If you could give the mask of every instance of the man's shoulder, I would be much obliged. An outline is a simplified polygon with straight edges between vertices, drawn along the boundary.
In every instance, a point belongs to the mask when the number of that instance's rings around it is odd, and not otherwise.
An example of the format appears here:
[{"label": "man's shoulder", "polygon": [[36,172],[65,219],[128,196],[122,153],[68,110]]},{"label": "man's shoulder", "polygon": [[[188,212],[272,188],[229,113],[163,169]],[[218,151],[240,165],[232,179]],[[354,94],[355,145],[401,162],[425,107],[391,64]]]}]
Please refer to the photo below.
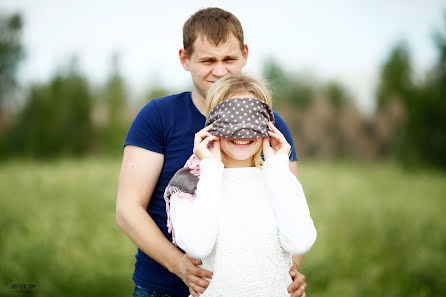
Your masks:
[{"label": "man's shoulder", "polygon": [[144,125],[156,126],[169,125],[173,123],[172,119],[181,114],[184,110],[188,110],[188,105],[190,105],[192,100],[190,92],[185,92],[158,98],[152,99],[142,107],[135,119],[135,123],[144,123]]},{"label": "man's shoulder", "polygon": [[191,99],[191,93],[189,92],[184,92],[176,94],[175,94],[162,97],[153,99],[148,102],[143,108],[143,109],[156,107],[155,108],[163,110],[167,108],[167,109],[174,108],[178,108],[182,105],[186,104],[189,102],[187,101]]}]

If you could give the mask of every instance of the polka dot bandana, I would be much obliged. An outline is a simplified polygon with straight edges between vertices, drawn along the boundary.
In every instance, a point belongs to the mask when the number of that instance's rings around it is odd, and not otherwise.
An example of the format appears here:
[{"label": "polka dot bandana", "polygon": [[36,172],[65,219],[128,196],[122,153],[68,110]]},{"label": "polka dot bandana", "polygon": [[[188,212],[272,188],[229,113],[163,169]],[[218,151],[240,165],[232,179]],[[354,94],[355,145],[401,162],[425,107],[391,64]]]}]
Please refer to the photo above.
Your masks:
[{"label": "polka dot bandana", "polygon": [[235,98],[223,101],[215,106],[211,111],[207,119],[205,126],[212,124],[210,134],[224,138],[239,139],[246,139],[262,137],[269,137],[268,132],[268,122],[270,121],[274,123],[274,118],[272,110],[270,106],[261,100],[254,98]]}]

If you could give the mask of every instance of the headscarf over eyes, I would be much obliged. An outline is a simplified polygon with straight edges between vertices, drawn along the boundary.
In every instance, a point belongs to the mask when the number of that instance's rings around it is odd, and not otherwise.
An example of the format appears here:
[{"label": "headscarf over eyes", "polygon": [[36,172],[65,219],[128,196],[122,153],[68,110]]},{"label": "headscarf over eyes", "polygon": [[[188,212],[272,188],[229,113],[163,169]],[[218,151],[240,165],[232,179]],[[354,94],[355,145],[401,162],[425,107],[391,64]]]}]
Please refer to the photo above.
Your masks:
[{"label": "headscarf over eyes", "polygon": [[212,124],[212,127],[210,131],[211,134],[222,138],[241,139],[245,139],[263,137],[269,137],[268,132],[268,122],[270,121],[274,123],[274,117],[271,107],[263,101],[255,98],[233,98],[221,102],[212,109],[207,119],[205,126]]}]

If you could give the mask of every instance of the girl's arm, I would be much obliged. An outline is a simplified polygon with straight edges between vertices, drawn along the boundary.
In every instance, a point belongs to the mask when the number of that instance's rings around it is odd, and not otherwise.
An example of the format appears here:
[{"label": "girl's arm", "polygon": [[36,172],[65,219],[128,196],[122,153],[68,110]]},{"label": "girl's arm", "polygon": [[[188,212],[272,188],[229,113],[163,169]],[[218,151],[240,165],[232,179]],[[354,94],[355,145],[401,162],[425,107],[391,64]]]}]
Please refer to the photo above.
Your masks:
[{"label": "girl's arm", "polygon": [[307,252],[315,242],[317,233],[310,215],[309,210],[303,189],[297,178],[293,175],[289,169],[289,161],[287,155],[281,154],[277,154],[267,159],[264,164],[264,172],[267,187],[270,193],[271,199],[276,215],[276,220],[279,232],[279,238],[284,249],[294,255],[301,255]]},{"label": "girl's arm", "polygon": [[197,185],[196,196],[195,200],[189,199],[181,198],[174,194],[171,196],[170,207],[170,214],[177,244],[181,248],[192,257],[198,259],[202,259],[209,255],[215,244],[218,227],[218,205],[221,198],[221,185],[224,166],[222,162],[218,160],[209,158],[200,161],[200,179]]}]

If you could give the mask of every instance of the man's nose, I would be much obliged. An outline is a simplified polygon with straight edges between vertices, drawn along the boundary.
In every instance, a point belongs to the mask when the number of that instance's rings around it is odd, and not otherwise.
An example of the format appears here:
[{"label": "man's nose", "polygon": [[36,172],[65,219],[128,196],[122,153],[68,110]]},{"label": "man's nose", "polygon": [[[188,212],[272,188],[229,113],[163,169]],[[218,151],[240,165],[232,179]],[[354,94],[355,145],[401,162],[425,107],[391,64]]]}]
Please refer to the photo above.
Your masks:
[{"label": "man's nose", "polygon": [[212,74],[215,76],[220,78],[228,74],[229,72],[225,65],[222,63],[216,63],[216,64],[213,70]]}]

